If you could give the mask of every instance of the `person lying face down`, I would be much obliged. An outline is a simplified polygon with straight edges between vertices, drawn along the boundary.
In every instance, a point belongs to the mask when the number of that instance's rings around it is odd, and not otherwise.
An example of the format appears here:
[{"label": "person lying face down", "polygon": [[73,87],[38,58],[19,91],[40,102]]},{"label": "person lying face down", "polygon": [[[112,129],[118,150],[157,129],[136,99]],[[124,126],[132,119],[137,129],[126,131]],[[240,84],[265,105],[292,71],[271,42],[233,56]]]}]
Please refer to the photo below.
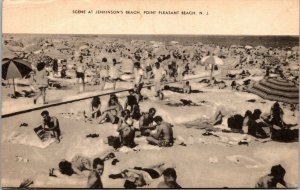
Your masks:
[{"label": "person lying face down", "polygon": [[[160,163],[149,167],[142,168],[144,167],[139,167],[129,168],[124,170],[120,173],[116,174],[111,174],[110,173],[109,178],[114,179],[124,179],[124,187],[127,188],[133,189],[134,188],[146,186],[151,184],[154,180],[160,178],[162,175],[167,177],[165,179],[160,185],[158,188],[167,188],[168,185],[171,188],[176,188],[174,187],[180,188],[180,187],[176,182],[176,174],[175,170],[170,167],[174,167],[169,164],[165,163]],[[175,172],[175,176],[174,177],[174,172]],[[171,170],[172,172],[169,171]]]}]

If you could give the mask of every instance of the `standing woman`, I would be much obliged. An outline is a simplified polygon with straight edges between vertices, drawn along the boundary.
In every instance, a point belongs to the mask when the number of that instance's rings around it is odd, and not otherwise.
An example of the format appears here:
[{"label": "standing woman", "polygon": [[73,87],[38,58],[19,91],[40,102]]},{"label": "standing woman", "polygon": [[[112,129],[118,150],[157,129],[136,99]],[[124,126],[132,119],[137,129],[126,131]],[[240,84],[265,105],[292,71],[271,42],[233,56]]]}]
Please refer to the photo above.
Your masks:
[{"label": "standing woman", "polygon": [[35,105],[37,101],[40,96],[42,96],[43,100],[43,104],[45,104],[48,102],[45,102],[46,94],[46,90],[48,86],[48,83],[47,72],[45,68],[45,63],[41,62],[40,61],[37,65],[36,78],[35,78],[37,86],[39,90],[38,94],[34,99],[34,103]]}]

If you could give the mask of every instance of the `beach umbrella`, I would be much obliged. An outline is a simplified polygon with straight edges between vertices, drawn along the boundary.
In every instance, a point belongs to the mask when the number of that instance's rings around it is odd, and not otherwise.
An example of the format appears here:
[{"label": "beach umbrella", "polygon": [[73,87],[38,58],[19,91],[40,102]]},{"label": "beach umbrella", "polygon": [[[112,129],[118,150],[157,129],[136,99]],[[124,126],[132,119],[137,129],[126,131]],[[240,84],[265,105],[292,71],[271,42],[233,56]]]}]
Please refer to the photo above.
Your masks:
[{"label": "beach umbrella", "polygon": [[79,50],[84,50],[89,48],[89,46],[87,45],[83,45],[79,47]]},{"label": "beach umbrella", "polygon": [[252,49],[254,47],[247,45],[246,44],[245,49]]},{"label": "beach umbrella", "polygon": [[169,43],[174,44],[178,44],[180,42],[176,41],[172,41]]},{"label": "beach umbrella", "polygon": [[279,65],[280,63],[280,59],[278,57],[270,56],[265,58],[267,63],[269,63],[271,65]]},{"label": "beach umbrella", "polygon": [[210,65],[211,67],[211,72],[210,77],[212,80],[212,75],[214,68],[215,65],[224,65],[224,64],[223,60],[216,56],[207,56],[203,58],[202,57],[201,63],[205,65]]},{"label": "beach umbrella", "polygon": [[16,58],[8,59],[10,58],[4,58],[2,61],[2,78],[5,80],[9,79],[13,79],[14,92],[15,94],[15,88],[14,79],[17,78],[22,78],[27,75],[32,71],[31,64],[28,62],[24,60]]},{"label": "beach umbrella", "polygon": [[299,90],[297,86],[291,82],[288,81],[283,79],[271,78],[265,78],[255,83],[248,91],[249,92],[257,95],[265,99],[271,100],[274,101],[283,102],[293,104],[298,104],[299,100]]}]

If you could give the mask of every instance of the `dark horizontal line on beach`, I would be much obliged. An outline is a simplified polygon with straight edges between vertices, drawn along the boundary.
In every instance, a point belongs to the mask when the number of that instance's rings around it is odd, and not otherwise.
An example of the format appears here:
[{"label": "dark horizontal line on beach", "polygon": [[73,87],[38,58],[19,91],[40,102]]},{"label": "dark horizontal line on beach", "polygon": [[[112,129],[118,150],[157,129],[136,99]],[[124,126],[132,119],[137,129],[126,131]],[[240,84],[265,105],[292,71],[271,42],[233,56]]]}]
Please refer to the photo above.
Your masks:
[{"label": "dark horizontal line on beach", "polygon": [[[5,114],[2,114],[1,118],[5,118],[21,114],[29,112],[43,109],[47,108],[61,105],[71,103],[78,101],[89,99],[94,97],[95,96],[107,96],[105,95],[115,94],[128,91],[132,89],[133,88],[129,88],[129,89],[118,90],[113,92],[100,93],[96,95],[91,95],[84,97],[71,100],[62,101],[53,103],[45,104],[37,107],[31,108],[26,109]],[[187,81],[204,78],[208,76],[201,77],[196,77],[196,78],[181,80],[183,81]],[[148,84],[150,85],[145,85],[141,88],[147,88],[155,85],[153,84]],[[174,82],[166,82],[162,84],[170,84],[180,82],[178,81]]]}]

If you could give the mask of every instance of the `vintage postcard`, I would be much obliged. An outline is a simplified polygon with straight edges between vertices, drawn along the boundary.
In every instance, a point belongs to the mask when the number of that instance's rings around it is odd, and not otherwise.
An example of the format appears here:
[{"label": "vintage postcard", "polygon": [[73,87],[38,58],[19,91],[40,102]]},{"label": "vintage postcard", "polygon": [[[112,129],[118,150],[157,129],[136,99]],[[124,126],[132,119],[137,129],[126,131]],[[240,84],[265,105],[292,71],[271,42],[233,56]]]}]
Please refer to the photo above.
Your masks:
[{"label": "vintage postcard", "polygon": [[299,0],[134,0],[128,1],[114,0],[2,0],[2,79],[1,188],[185,188],[298,188],[298,143],[299,88]]}]

